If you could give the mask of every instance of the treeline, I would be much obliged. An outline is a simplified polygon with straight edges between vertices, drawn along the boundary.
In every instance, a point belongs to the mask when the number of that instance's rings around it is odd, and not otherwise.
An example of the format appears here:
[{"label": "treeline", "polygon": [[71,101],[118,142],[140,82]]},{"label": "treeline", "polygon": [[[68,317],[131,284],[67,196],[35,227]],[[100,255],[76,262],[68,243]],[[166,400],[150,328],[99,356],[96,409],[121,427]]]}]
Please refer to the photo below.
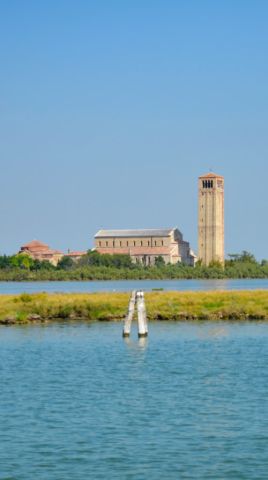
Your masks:
[{"label": "treeline", "polygon": [[82,257],[80,260],[76,261],[67,256],[62,258],[56,267],[45,261],[34,260],[27,255],[23,254],[11,256],[0,256],[0,281],[21,281],[25,280],[29,281],[56,280],[113,280],[136,279],[213,279],[236,278],[268,278],[268,261],[257,262],[254,256],[248,252],[244,251],[240,254],[230,254],[224,268],[219,264],[215,262],[207,267],[198,262],[195,267],[188,266],[180,263],[173,265],[165,265],[162,257],[158,257],[155,266],[146,267],[140,264],[134,264],[128,255],[113,255],[103,254],[93,251]]}]

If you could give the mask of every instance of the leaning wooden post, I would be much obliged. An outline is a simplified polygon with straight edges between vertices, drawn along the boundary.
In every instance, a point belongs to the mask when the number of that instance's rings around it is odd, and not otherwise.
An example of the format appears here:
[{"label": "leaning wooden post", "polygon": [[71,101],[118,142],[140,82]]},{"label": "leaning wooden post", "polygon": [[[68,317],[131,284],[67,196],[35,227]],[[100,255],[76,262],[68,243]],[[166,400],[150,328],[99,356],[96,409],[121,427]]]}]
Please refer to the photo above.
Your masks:
[{"label": "leaning wooden post", "polygon": [[142,291],[138,291],[136,295],[137,302],[138,320],[138,336],[140,337],[144,337],[148,336],[148,329],[145,304],[144,294]]},{"label": "leaning wooden post", "polygon": [[123,337],[129,337],[130,335],[132,320],[134,315],[136,299],[136,291],[133,291],[129,302],[128,312],[124,322],[123,331]]}]

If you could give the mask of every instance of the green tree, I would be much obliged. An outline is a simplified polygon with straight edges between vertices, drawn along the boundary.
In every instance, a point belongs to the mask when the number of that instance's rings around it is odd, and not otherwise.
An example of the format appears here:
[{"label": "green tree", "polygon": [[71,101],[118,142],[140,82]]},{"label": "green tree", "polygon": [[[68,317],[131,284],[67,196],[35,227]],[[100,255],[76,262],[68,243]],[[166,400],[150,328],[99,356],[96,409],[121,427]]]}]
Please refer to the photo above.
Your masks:
[{"label": "green tree", "polygon": [[5,269],[9,267],[10,267],[11,264],[10,259],[11,257],[4,255],[2,256],[0,256],[0,269]]},{"label": "green tree", "polygon": [[17,254],[13,256],[12,255],[10,262],[12,267],[19,268],[29,270],[32,266],[34,262],[34,261],[29,255],[25,254]]},{"label": "green tree", "polygon": [[63,256],[60,260],[57,265],[57,269],[59,270],[63,269],[64,270],[68,270],[72,269],[75,265],[75,263],[71,258],[67,256]]},{"label": "green tree", "polygon": [[254,263],[256,264],[257,262],[254,255],[247,251],[243,250],[240,256],[239,262],[240,261],[246,263]]},{"label": "green tree", "polygon": [[32,271],[45,270],[55,270],[56,267],[48,261],[46,260],[42,261],[35,259],[31,268]]},{"label": "green tree", "polygon": [[155,259],[155,266],[159,268],[160,267],[161,267],[165,266],[165,262],[163,257],[159,255],[159,257],[158,255]]},{"label": "green tree", "polygon": [[[241,262],[244,263],[254,263],[256,264],[257,262],[254,255],[251,253],[245,250],[244,250],[239,254],[228,254],[230,264],[231,263]],[[227,261],[228,263],[228,260]]]}]

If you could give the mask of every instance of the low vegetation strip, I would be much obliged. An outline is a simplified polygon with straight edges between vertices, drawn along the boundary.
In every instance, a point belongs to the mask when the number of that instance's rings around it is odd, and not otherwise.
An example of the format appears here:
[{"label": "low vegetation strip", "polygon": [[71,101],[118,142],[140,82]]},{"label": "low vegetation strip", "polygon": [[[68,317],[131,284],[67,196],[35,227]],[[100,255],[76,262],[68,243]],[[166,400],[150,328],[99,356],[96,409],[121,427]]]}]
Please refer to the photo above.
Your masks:
[{"label": "low vegetation strip", "polygon": [[[92,321],[102,321],[121,320],[126,316],[130,294],[126,293],[53,294],[42,293],[30,294],[24,293],[20,295],[0,295],[0,324],[5,325],[41,322],[57,319],[80,319]],[[153,320],[244,320],[249,319],[268,320],[268,291],[257,291],[173,292],[149,292],[145,294],[148,319]]]},{"label": "low vegetation strip", "polygon": [[134,264],[129,255],[120,255],[100,254],[95,251],[90,251],[76,262],[67,256],[63,257],[55,267],[47,261],[35,260],[28,255],[24,254],[19,254],[11,256],[0,256],[0,281],[75,281],[139,279],[212,279],[235,278],[268,278],[268,260],[257,261],[251,253],[244,251],[240,254],[229,254],[230,259],[225,261],[224,269],[220,263],[213,262],[208,266],[202,265],[199,260],[195,267],[185,265],[180,262],[174,265],[166,264],[161,256],[157,257],[155,261],[155,265],[149,266],[144,266],[141,264]]}]

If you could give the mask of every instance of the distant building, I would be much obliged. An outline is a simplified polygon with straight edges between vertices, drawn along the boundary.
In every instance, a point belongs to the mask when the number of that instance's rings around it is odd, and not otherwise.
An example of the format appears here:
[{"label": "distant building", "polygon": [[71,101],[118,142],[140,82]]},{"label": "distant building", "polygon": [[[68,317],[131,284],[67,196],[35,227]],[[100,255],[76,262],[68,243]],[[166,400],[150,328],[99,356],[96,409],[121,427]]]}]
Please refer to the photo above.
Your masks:
[{"label": "distant building", "polygon": [[71,252],[69,251],[65,256],[69,257],[70,258],[75,261],[78,261],[81,257],[86,255],[88,253],[85,251],[71,251]]},{"label": "distant building", "polygon": [[18,254],[27,254],[32,258],[36,260],[43,261],[47,261],[56,266],[61,258],[63,257],[63,253],[60,251],[52,249],[46,244],[36,240],[34,240],[22,246]]},{"label": "distant building", "polygon": [[169,263],[174,264],[181,262],[190,265],[194,265],[195,261],[195,256],[188,242],[184,241],[182,233],[176,228],[171,228],[167,229],[123,230],[100,230],[95,236],[95,248],[99,253],[106,254],[129,254],[133,262],[137,263],[141,263],[145,265],[153,265],[157,257],[161,256],[166,264]]},{"label": "distant building", "polygon": [[204,265],[208,265],[213,261],[218,261],[224,265],[224,178],[221,176],[213,173],[209,173],[199,177],[199,200],[198,241],[198,256]]}]

